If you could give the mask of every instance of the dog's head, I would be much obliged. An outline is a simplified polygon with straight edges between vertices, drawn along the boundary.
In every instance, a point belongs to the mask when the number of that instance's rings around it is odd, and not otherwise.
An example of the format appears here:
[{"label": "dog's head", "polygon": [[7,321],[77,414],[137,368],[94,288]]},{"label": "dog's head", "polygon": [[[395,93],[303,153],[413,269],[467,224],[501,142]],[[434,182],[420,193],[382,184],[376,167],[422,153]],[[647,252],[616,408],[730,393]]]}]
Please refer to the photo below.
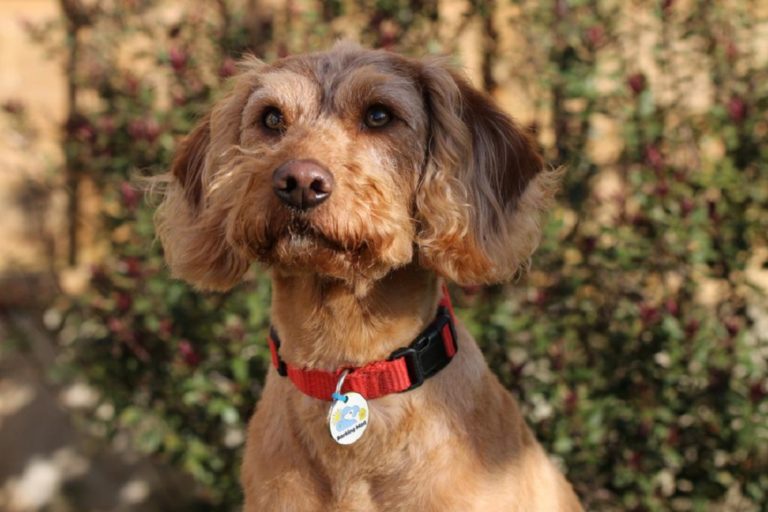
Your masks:
[{"label": "dog's head", "polygon": [[254,60],[244,62],[230,93],[213,107],[181,144],[174,161],[166,196],[155,217],[168,263],[175,275],[206,289],[228,289],[236,283],[254,260],[292,272],[310,272],[346,281],[373,280],[413,261],[463,285],[504,281],[526,262],[539,240],[539,217],[554,192],[553,172],[543,170],[544,165],[531,140],[489,98],[472,88],[464,77],[438,59],[415,60],[382,51],[367,51],[351,45],[338,45],[329,52],[287,58],[270,65]]}]

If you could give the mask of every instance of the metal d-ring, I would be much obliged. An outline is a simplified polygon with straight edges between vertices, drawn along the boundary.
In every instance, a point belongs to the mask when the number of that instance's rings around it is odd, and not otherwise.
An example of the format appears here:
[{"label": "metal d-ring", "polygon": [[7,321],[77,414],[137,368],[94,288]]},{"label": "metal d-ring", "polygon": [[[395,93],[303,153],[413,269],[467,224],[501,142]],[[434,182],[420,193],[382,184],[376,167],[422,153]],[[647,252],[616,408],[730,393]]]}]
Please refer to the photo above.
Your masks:
[{"label": "metal d-ring", "polygon": [[349,370],[345,368],[342,372],[337,383],[335,391],[332,394],[332,399],[346,403],[348,401],[348,397],[345,396],[340,393],[341,390],[347,375],[349,374]]}]

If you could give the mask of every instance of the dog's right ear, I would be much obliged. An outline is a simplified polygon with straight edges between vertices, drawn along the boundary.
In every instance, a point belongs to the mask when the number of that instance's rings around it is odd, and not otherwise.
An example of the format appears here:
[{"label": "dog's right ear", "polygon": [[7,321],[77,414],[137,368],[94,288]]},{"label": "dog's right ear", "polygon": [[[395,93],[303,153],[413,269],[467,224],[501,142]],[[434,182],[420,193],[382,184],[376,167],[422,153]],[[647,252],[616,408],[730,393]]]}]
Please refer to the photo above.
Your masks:
[{"label": "dog's right ear", "polygon": [[184,191],[184,195],[191,208],[196,210],[200,207],[202,200],[203,188],[202,184],[203,172],[211,142],[210,127],[210,114],[207,115],[196,125],[188,136],[181,141],[173,159],[170,172]]},{"label": "dog's right ear", "polygon": [[227,219],[236,204],[236,197],[225,192],[211,193],[210,183],[227,161],[226,155],[238,144],[242,110],[252,90],[248,76],[253,74],[254,63],[245,63],[251,65],[250,73],[240,74],[231,92],[213,107],[211,112],[201,119],[186,138],[181,141],[174,157],[170,170],[163,178],[166,183],[165,196],[154,216],[157,234],[164,249],[164,254],[173,276],[183,279],[201,289],[225,291],[238,283],[250,264],[250,258],[227,239]]}]

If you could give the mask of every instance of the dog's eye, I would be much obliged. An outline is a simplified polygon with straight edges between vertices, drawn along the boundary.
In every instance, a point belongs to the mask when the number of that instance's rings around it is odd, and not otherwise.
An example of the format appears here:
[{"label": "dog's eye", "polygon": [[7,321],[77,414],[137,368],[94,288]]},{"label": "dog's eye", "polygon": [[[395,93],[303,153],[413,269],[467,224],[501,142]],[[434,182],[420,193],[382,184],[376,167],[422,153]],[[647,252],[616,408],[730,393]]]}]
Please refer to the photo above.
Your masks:
[{"label": "dog's eye", "polygon": [[364,121],[366,126],[370,128],[380,128],[388,124],[392,118],[391,112],[385,107],[381,105],[375,105],[368,108],[366,112]]},{"label": "dog's eye", "polygon": [[283,131],[285,128],[285,120],[283,115],[281,111],[275,107],[271,107],[266,109],[262,117],[262,122],[265,127],[271,130],[276,131]]}]

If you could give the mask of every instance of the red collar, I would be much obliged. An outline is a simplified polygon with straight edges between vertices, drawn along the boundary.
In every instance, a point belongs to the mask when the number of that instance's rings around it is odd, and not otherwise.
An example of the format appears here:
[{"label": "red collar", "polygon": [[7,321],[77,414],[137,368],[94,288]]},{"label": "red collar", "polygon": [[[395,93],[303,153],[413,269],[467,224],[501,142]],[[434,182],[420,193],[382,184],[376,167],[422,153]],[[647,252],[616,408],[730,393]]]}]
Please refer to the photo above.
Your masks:
[{"label": "red collar", "polygon": [[447,287],[443,286],[443,294],[438,306],[436,317],[409,346],[394,351],[386,360],[373,362],[357,368],[341,368],[334,371],[326,371],[296,367],[283,361],[279,354],[280,341],[273,327],[268,338],[273,364],[280,375],[287,376],[300,391],[309,396],[329,402],[343,371],[349,370],[343,384],[342,393],[353,391],[359,393],[366,399],[375,399],[389,394],[407,391],[418,387],[428,378],[436,374],[450,362],[458,349],[455,327],[455,318]]}]

